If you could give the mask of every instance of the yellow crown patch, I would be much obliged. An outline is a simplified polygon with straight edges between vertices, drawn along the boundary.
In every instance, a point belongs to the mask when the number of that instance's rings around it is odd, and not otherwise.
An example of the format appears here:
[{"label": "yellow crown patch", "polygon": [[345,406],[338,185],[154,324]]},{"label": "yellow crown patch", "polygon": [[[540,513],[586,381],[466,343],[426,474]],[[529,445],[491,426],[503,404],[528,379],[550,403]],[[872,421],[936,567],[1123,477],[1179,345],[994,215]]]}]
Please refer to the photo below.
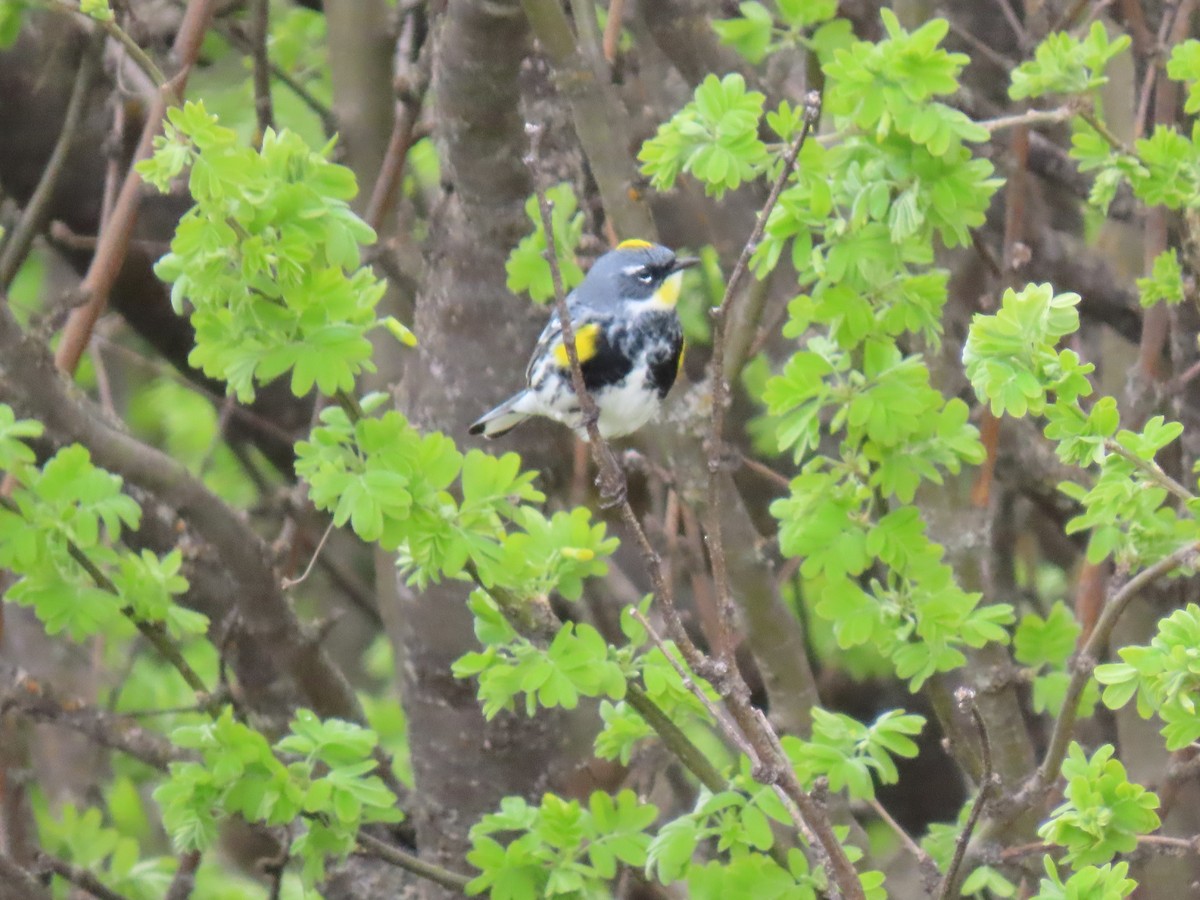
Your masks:
[{"label": "yellow crown patch", "polygon": [[636,239],[631,239],[620,242],[617,246],[617,249],[647,249],[653,246],[651,243],[644,240]]}]

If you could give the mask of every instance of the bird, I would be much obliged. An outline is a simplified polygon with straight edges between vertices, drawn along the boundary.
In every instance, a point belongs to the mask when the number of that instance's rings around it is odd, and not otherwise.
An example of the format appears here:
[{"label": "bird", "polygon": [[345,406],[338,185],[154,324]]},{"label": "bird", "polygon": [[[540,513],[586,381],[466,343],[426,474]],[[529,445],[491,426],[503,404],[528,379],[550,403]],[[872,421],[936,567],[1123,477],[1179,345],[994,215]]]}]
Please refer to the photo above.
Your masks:
[{"label": "bird", "polygon": [[[656,416],[681,367],[684,338],[676,307],[680,295],[683,271],[699,263],[697,258],[679,257],[668,247],[642,240],[625,240],[597,259],[581,283],[566,298],[584,383],[598,410],[597,428],[604,439],[624,437],[634,432]],[[586,423],[575,390],[559,317],[554,312],[539,337],[525,372],[526,387],[480,417],[469,428],[469,434],[497,439],[531,417],[542,416],[572,427],[580,437],[587,441]]]}]

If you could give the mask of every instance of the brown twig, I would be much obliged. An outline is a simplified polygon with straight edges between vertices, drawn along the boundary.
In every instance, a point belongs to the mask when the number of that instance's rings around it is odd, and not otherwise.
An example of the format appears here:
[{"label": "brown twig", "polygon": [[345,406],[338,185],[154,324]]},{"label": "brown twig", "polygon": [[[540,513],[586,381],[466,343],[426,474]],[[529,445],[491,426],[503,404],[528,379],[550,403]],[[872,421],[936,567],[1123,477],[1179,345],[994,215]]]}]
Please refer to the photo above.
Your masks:
[{"label": "brown twig", "polygon": [[[64,329],[54,362],[60,371],[73,374],[90,339],[96,323],[107,305],[108,298],[124,260],[139,210],[142,180],[132,164],[120,190],[110,218],[101,234],[98,246],[79,289],[86,302],[73,310]],[[203,37],[213,13],[213,0],[189,0],[171,53],[179,62],[179,71],[170,81],[160,81],[147,115],[146,123],[133,158],[134,163],[148,158],[169,102],[182,95],[191,69],[198,57]]]},{"label": "brown twig", "polygon": [[968,708],[979,735],[982,761],[982,775],[977,793],[973,801],[964,827],[956,839],[954,855],[943,879],[938,894],[938,900],[946,900],[957,895],[960,872],[971,837],[990,797],[1000,785],[994,770],[990,739],[985,722],[975,701],[974,692],[962,687],[956,693],[956,701]]},{"label": "brown twig", "polygon": [[108,36],[120,44],[134,62],[150,79],[156,85],[163,85],[167,80],[165,75],[153,60],[114,19],[96,19],[82,12],[77,5],[65,2],[65,0],[54,0],[54,6],[66,12],[72,13],[80,17],[91,27],[98,27]]},{"label": "brown twig", "polygon": [[[803,126],[785,155],[777,177],[727,283],[721,304],[712,311],[714,330],[711,366],[712,414],[708,450],[708,547],[723,629],[731,636],[736,631],[736,610],[729,581],[720,519],[722,476],[725,463],[723,437],[725,413],[730,387],[725,381],[726,325],[741,283],[749,270],[749,261],[763,235],[767,221],[820,114],[820,94],[814,91],[807,94]],[[803,826],[810,831],[832,882],[848,899],[865,897],[857,875],[833,829],[825,810],[804,790],[785,755],[780,752],[777,736],[760,712],[751,707],[748,687],[738,672],[730,641],[722,650],[717,664],[698,666],[688,661],[695,671],[712,681],[728,705],[731,715],[755,751],[759,764],[755,770],[755,778],[786,796],[790,804],[794,804]]]},{"label": "brown twig", "polygon": [[265,133],[274,126],[274,118],[271,91],[271,72],[268,49],[269,29],[269,0],[251,0],[251,42],[252,52],[254,101],[258,135],[256,143],[260,144]]},{"label": "brown twig", "polygon": [[535,36],[556,72],[558,89],[570,108],[576,131],[599,190],[606,216],[619,236],[637,237],[654,234],[654,223],[647,204],[639,192],[631,190],[636,169],[627,149],[633,145],[633,127],[623,103],[608,79],[600,80],[581,51],[560,0],[520,0]]},{"label": "brown twig", "polygon": [[44,872],[59,876],[99,900],[129,900],[125,896],[107,887],[90,871],[42,851],[36,853],[36,864]]},{"label": "brown twig", "polygon": [[176,872],[164,896],[164,900],[186,900],[190,897],[195,886],[195,876],[203,854],[198,850],[180,853]]},{"label": "brown twig", "polygon": [[464,891],[470,881],[470,877],[431,863],[379,839],[364,831],[360,831],[357,837],[359,847],[369,855],[450,889]]},{"label": "brown twig", "polygon": [[625,4],[625,0],[610,0],[607,19],[603,36],[603,55],[610,65],[615,62],[619,43]]},{"label": "brown twig", "polygon": [[[1143,316],[1143,329],[1139,344],[1136,370],[1143,383],[1147,385],[1162,379],[1163,355],[1169,332],[1169,312],[1165,304],[1158,304],[1146,310]],[[1143,249],[1144,271],[1150,272],[1157,257],[1167,249],[1169,241],[1168,212],[1162,205],[1147,209]],[[1156,125],[1168,126],[1174,123],[1177,112],[1178,84],[1169,78],[1156,77],[1154,91],[1154,121]],[[1187,34],[1196,0],[1181,0],[1167,38],[1168,47],[1172,47],[1184,40]],[[1148,61],[1147,66],[1155,65],[1155,61]]]},{"label": "brown twig", "polygon": [[1081,652],[1076,655],[1071,667],[1071,678],[1042,763],[1019,797],[1019,805],[1027,805],[1037,800],[1056,779],[1073,733],[1080,698],[1095,666],[1111,635],[1114,627],[1127,606],[1140,592],[1163,576],[1186,563],[1200,552],[1200,543],[1189,543],[1138,573],[1113,594],[1101,613],[1089,639]]},{"label": "brown twig", "polygon": [[1030,110],[1023,112],[980,121],[976,123],[993,134],[999,131],[1012,128],[1054,124],[1058,124],[1067,121],[1080,114],[1080,110],[1077,105],[1065,104],[1052,110]]},{"label": "brown twig", "polygon": [[432,66],[432,41],[427,40],[421,48],[411,79],[398,86],[392,133],[364,214],[364,221],[378,232],[381,228],[385,217],[394,203],[396,193],[402,183],[408,154],[415,140],[416,128],[430,81]]},{"label": "brown twig", "polygon": [[1029,36],[1014,8],[1009,0],[994,0],[995,4],[1000,8],[1006,21],[1016,36],[1019,46],[1023,49],[1030,47]]},{"label": "brown twig", "polygon": [[929,855],[891,815],[880,801],[876,797],[872,797],[867,801],[873,811],[896,836],[904,847],[916,860],[920,868],[927,873],[931,870],[936,877],[937,866]]},{"label": "brown twig", "polygon": [[43,170],[38,183],[0,255],[0,296],[7,291],[28,254],[36,235],[45,226],[49,213],[49,206],[65,167],[68,156],[82,120],[88,94],[100,69],[101,41],[93,39],[85,45],[61,128],[53,150]]},{"label": "brown twig", "polygon": [[49,900],[51,894],[41,881],[9,855],[9,852],[0,852],[0,877],[5,888],[10,889],[14,892],[10,896],[19,897],[23,900]]},{"label": "brown twig", "polygon": [[165,770],[171,762],[188,758],[186,754],[158,733],[144,728],[131,716],[115,714],[102,709],[60,696],[51,686],[33,678],[8,662],[0,661],[0,714],[12,711],[33,720],[70,729],[84,735],[99,745],[122,752],[158,770]]},{"label": "brown twig", "polygon": [[[291,74],[276,64],[268,61],[270,74],[300,99],[320,120],[326,135],[332,135],[339,129],[336,117],[328,105],[317,98],[300,82]],[[218,19],[215,23],[215,30],[227,43],[240,52],[248,56],[253,56],[252,40],[234,24]]]},{"label": "brown twig", "polygon": [[334,527],[333,521],[331,520],[325,530],[304,571],[300,577],[294,579],[290,578],[286,578],[282,580],[281,586],[283,590],[287,590],[304,582],[310,575],[320,555],[322,550]]}]

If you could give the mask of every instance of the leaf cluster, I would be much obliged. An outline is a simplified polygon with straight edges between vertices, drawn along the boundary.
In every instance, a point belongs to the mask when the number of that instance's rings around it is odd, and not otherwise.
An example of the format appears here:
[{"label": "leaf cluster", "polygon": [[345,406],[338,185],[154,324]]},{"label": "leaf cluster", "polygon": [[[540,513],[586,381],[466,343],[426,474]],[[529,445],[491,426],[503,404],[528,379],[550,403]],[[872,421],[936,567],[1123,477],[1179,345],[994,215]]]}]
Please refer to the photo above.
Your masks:
[{"label": "leaf cluster", "polygon": [[261,732],[237,720],[228,706],[217,718],[203,724],[178,728],[171,736],[177,746],[196,751],[201,761],[172,763],[168,779],[153,794],[162,810],[164,825],[179,850],[205,850],[217,839],[220,820],[231,815],[270,826],[302,824],[291,843],[290,852],[303,862],[302,871],[306,883],[313,884],[324,877],[326,856],[344,857],[356,847],[358,829],[370,822],[393,823],[403,819],[393,794],[373,771],[378,765],[372,754],[378,740],[372,731],[338,719],[321,720],[309,710],[298,710],[287,735],[271,746]]}]

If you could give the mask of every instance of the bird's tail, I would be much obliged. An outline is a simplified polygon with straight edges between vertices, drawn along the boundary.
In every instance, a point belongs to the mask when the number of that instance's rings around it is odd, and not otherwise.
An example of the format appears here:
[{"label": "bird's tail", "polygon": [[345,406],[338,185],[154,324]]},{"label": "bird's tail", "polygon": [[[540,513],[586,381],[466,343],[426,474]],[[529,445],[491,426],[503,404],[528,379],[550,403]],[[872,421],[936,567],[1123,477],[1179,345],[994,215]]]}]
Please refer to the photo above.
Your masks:
[{"label": "bird's tail", "polygon": [[528,391],[521,391],[485,414],[469,427],[469,434],[474,435],[482,435],[488,439],[500,437],[530,417],[530,413],[524,411],[520,408],[527,397]]}]

